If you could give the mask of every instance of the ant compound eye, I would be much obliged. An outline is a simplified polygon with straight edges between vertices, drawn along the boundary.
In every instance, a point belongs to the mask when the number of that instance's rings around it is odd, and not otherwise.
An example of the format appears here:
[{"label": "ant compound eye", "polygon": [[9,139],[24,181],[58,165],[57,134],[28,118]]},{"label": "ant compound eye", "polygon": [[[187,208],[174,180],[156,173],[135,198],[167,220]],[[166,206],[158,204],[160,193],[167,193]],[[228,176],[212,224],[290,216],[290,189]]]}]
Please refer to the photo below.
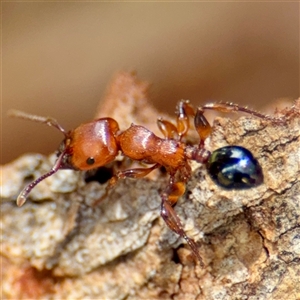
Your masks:
[{"label": "ant compound eye", "polygon": [[95,159],[93,157],[89,157],[86,161],[87,164],[89,165],[93,165],[95,163]]},{"label": "ant compound eye", "polygon": [[245,189],[253,187],[258,185],[263,182],[263,175],[261,167],[258,162],[253,156],[251,152],[245,148],[238,146],[226,146],[228,147],[223,147],[216,150],[212,153],[208,161],[207,166],[208,171],[211,177],[215,183],[224,188],[231,189],[231,188],[238,189]]}]

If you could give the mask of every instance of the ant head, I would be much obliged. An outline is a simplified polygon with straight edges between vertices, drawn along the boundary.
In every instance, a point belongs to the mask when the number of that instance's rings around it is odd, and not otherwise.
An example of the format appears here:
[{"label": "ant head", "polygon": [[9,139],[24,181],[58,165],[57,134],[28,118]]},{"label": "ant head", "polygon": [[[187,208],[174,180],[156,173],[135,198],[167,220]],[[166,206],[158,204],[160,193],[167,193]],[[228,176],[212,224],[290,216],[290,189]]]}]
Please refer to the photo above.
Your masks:
[{"label": "ant head", "polygon": [[117,122],[110,118],[106,118],[100,119],[87,123],[81,125],[74,130],[66,132],[60,124],[55,119],[47,117],[42,117],[25,113],[14,110],[9,112],[9,116],[21,118],[45,124],[49,126],[54,127],[64,134],[65,138],[61,144],[58,151],[58,157],[54,165],[51,170],[26,186],[19,195],[17,199],[17,205],[22,206],[25,202],[29,194],[34,187],[43,180],[57,172],[60,168],[61,169],[90,170],[104,165],[114,160],[119,150],[118,144],[116,139],[116,135],[119,129]]},{"label": "ant head", "polygon": [[63,143],[61,151],[65,151],[65,155],[63,158],[61,168],[70,168],[80,170],[91,170],[102,166],[114,160],[118,152],[119,148],[116,138],[116,134],[119,129],[117,122],[110,118],[102,118],[91,122],[82,124],[72,131],[70,133]]}]

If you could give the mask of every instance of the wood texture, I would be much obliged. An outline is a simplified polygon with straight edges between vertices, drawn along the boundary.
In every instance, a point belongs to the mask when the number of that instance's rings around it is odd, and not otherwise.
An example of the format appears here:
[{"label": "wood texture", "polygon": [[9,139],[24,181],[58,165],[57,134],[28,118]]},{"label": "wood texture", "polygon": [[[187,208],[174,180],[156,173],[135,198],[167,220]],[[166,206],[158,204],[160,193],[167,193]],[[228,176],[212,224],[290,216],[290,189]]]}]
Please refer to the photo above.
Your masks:
[{"label": "wood texture", "polygon": [[[83,172],[63,170],[41,183],[32,191],[30,199],[23,207],[16,207],[15,200],[17,194],[29,180],[49,170],[53,164],[55,156],[46,157],[36,154],[26,154],[9,164],[1,167],[1,255],[2,269],[1,287],[3,299],[172,299],[300,299],[300,181],[300,100],[296,100],[294,106],[278,112],[286,121],[276,124],[248,116],[233,118],[215,118],[212,137],[207,141],[206,147],[211,150],[227,145],[240,145],[249,148],[262,165],[265,183],[253,189],[240,191],[222,189],[212,182],[204,166],[192,163],[193,175],[188,184],[187,191],[176,207],[187,233],[196,240],[206,268],[201,268],[193,259],[184,241],[180,239],[166,227],[159,215],[160,203],[159,193],[166,182],[166,174],[157,171],[148,178],[120,181],[104,201],[95,207],[93,205],[104,193],[105,186],[95,182],[85,183]],[[134,74],[121,73],[114,80],[108,91],[106,103],[97,111],[97,117],[105,115],[116,118],[120,124],[120,128],[126,128],[133,122],[154,130],[157,116],[161,116],[148,102],[147,85],[139,81]]]}]

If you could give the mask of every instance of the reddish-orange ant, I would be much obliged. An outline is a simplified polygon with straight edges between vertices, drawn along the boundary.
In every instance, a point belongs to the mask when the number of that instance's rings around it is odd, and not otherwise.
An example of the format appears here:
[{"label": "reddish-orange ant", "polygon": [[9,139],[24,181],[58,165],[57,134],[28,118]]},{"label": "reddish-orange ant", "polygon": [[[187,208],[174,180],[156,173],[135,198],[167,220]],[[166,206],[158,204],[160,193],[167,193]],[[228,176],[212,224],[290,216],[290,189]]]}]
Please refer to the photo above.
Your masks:
[{"label": "reddish-orange ant", "polygon": [[[17,206],[23,206],[30,192],[39,182],[52,175],[60,169],[89,170],[103,166],[114,160],[119,152],[131,159],[153,165],[147,168],[138,168],[119,171],[109,180],[108,187],[114,185],[120,178],[141,178],[159,167],[164,166],[170,176],[168,185],[161,195],[161,215],[168,227],[173,231],[185,239],[203,266],[202,259],[198,252],[196,243],[185,232],[178,216],[173,208],[185,191],[185,185],[191,174],[189,159],[206,165],[213,180],[219,185],[225,188],[246,188],[255,186],[263,182],[263,177],[261,168],[257,161],[247,149],[237,146],[229,146],[218,149],[212,153],[204,148],[204,142],[211,133],[212,129],[204,115],[204,110],[214,110],[224,112],[244,112],[265,119],[270,119],[270,117],[232,103],[207,104],[194,110],[189,101],[181,100],[177,107],[177,125],[162,119],[157,119],[158,126],[165,138],[160,138],[144,127],[132,124],[127,130],[120,130],[117,121],[111,118],[102,118],[82,124],[73,130],[66,132],[55,119],[31,115],[18,111],[11,111],[10,115],[12,116],[39,122],[56,128],[63,133],[65,137],[59,148],[58,158],[52,169],[25,187],[17,199]],[[198,145],[187,145],[183,140],[190,128],[189,117],[193,117],[195,128],[199,136],[200,140]]]}]

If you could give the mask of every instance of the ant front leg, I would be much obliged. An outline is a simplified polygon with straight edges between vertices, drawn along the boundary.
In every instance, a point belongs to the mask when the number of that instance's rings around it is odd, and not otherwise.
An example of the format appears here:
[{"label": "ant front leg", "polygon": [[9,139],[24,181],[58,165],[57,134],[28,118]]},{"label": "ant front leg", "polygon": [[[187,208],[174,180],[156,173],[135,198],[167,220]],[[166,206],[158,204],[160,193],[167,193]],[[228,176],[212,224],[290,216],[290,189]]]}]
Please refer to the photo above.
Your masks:
[{"label": "ant front leg", "polygon": [[119,171],[110,179],[106,187],[104,195],[101,198],[94,202],[93,206],[97,206],[100,202],[106,198],[110,190],[118,181],[118,180],[128,178],[140,178],[144,177],[150,173],[152,171],[160,167],[160,164],[156,164],[151,167],[147,168],[138,168]]},{"label": "ant front leg", "polygon": [[185,184],[182,182],[173,183],[173,178],[171,178],[168,186],[165,192],[161,194],[162,203],[161,204],[161,215],[163,219],[167,225],[173,232],[177,233],[180,237],[184,238],[190,247],[192,251],[195,256],[199,261],[202,268],[204,265],[203,261],[198,251],[197,245],[194,240],[189,237],[184,230],[181,222],[173,207],[174,207],[180,197],[184,194],[185,190]]}]

